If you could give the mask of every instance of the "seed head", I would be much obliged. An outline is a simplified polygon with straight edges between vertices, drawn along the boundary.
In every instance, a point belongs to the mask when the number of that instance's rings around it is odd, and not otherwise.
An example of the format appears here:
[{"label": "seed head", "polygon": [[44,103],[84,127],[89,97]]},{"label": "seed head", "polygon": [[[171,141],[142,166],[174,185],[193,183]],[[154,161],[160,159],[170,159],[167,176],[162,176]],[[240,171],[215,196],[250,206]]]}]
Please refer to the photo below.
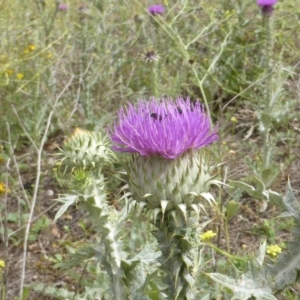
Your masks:
[{"label": "seed head", "polygon": [[148,50],[150,51],[146,51],[143,55],[143,58],[145,62],[150,63],[154,63],[158,61],[159,61],[160,56],[153,50]]}]

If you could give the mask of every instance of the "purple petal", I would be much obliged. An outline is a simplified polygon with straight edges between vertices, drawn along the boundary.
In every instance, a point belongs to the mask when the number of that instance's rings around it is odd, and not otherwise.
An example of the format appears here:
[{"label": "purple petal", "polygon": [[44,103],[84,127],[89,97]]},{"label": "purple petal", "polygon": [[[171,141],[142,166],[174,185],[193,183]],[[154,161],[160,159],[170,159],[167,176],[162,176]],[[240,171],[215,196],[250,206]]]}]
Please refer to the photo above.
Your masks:
[{"label": "purple petal", "polygon": [[148,12],[153,15],[157,15],[157,14],[161,15],[164,14],[165,10],[164,6],[162,5],[156,4],[158,5],[152,5],[149,7],[148,8]]},{"label": "purple petal", "polygon": [[257,4],[260,6],[272,6],[276,4],[277,2],[277,0],[257,0]]},{"label": "purple petal", "polygon": [[210,122],[209,118],[205,115],[203,107],[199,102],[193,103],[188,99],[178,98],[175,102],[171,99],[157,99],[153,98],[148,102],[144,101],[140,101],[135,105],[129,104],[126,109],[122,109],[118,112],[119,120],[115,122],[114,127],[110,134],[114,150],[122,152],[126,152],[137,153],[143,156],[158,155],[170,159],[174,159],[181,155],[189,149],[199,149],[210,144],[218,139],[216,130],[211,130]]}]

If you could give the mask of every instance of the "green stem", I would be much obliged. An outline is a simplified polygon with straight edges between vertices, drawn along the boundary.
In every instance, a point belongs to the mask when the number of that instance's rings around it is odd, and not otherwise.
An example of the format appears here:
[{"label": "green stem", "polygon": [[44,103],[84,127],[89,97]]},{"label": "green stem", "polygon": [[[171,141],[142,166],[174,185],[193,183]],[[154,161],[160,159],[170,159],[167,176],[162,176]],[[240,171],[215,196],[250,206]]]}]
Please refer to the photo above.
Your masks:
[{"label": "green stem", "polygon": [[166,272],[165,282],[168,287],[167,295],[169,300],[186,300],[195,299],[194,290],[193,288],[195,272],[194,268],[195,266],[194,262],[197,254],[198,248],[196,249],[190,241],[188,235],[191,230],[191,228],[187,226],[186,220],[182,214],[178,212],[174,213],[174,212],[166,212],[162,221],[162,215],[159,215],[155,225],[158,229],[152,233],[157,239],[162,254],[159,260],[161,264],[161,269]]},{"label": "green stem", "polygon": [[247,261],[247,259],[242,257],[231,255],[231,254],[227,252],[222,250],[213,244],[209,242],[207,244],[213,249],[219,253],[234,261],[235,260],[237,260],[245,262]]},{"label": "green stem", "polygon": [[204,84],[209,76],[211,76],[213,70],[217,64],[222,55],[224,50],[227,45],[227,41],[230,36],[232,32],[232,30],[230,30],[228,34],[225,37],[221,45],[220,50],[216,55],[211,63],[209,67],[206,71],[201,80],[199,77],[198,72],[195,68],[194,66],[191,66],[199,86],[205,104],[206,112],[210,120],[211,125],[212,121],[210,107],[205,91],[204,86]]},{"label": "green stem", "polygon": [[159,93],[159,88],[158,71],[158,63],[156,62],[152,62],[152,95],[155,97],[160,97],[161,95]]},{"label": "green stem", "polygon": [[230,252],[230,242],[229,238],[230,240],[229,236],[228,223],[226,219],[224,221],[225,232],[226,238],[227,248],[227,252]]},{"label": "green stem", "polygon": [[[264,54],[265,58],[265,69],[268,74],[271,74],[273,69],[272,62],[273,43],[272,34],[272,30],[271,26],[272,18],[269,16],[263,16],[263,26],[265,30],[266,35],[265,52]],[[270,149],[269,134],[271,126],[271,121],[264,121],[261,119],[262,126],[263,132],[262,130],[263,148],[263,162],[264,168],[268,168],[270,164]],[[271,93],[272,85],[272,76],[268,76],[266,80],[265,93],[265,106],[264,110],[265,110],[264,114],[268,117],[272,118],[271,114],[272,106],[271,108],[272,96],[272,91]]]}]

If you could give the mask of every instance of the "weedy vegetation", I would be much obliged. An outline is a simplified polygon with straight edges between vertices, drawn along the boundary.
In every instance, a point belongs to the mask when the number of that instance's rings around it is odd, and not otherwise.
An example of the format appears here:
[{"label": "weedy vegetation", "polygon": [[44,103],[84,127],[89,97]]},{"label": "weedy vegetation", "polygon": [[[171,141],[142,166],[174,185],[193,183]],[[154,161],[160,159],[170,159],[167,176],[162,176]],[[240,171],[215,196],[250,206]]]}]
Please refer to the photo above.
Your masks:
[{"label": "weedy vegetation", "polygon": [[299,43],[300,5],[295,0],[177,0],[163,0],[157,3],[146,0],[111,0],[69,1],[47,0],[10,1],[0,0],[0,256],[0,300],[66,299],[81,300],[155,300],[164,299],[191,300],[250,299],[265,300],[299,299],[300,241],[300,159],[299,154],[300,110]]}]

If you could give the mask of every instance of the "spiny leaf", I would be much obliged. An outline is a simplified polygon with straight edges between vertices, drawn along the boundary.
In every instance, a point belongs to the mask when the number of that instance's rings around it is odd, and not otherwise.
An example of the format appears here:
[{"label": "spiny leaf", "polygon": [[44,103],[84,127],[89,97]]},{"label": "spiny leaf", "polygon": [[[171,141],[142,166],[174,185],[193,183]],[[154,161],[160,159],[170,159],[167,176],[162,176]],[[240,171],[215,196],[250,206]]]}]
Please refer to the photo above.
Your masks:
[{"label": "spiny leaf", "polygon": [[291,284],[295,282],[297,278],[297,274],[300,269],[300,233],[299,229],[300,223],[300,205],[294,194],[289,181],[288,181],[285,195],[283,198],[283,203],[285,210],[279,217],[293,217],[296,225],[293,231],[294,241],[287,242],[287,247],[288,251],[280,255],[278,260],[275,266],[269,268],[269,272],[274,275],[274,289],[277,290],[284,288],[287,285]]},{"label": "spiny leaf", "polygon": [[281,289],[287,285],[291,284],[295,282],[297,277],[297,273],[300,269],[300,251],[299,253],[300,245],[299,241],[288,242],[287,244],[289,252],[285,253],[281,255],[276,265],[271,272],[275,275],[274,288],[277,290]]},{"label": "spiny leaf", "polygon": [[63,269],[69,269],[80,264],[82,261],[90,259],[96,256],[97,251],[94,246],[86,246],[79,249],[77,249],[75,253],[69,254],[69,259],[60,264],[59,267]]},{"label": "spiny leaf", "polygon": [[260,179],[254,176],[253,176],[248,179],[253,183],[254,186],[251,185],[244,182],[238,181],[230,181],[230,185],[236,188],[238,188],[250,195],[252,197],[258,200],[270,200],[270,201],[278,203],[280,206],[281,200],[281,195],[267,188],[263,181]]},{"label": "spiny leaf", "polygon": [[[208,276],[220,284],[230,289],[233,293],[233,298],[231,299],[242,300],[240,299],[246,300],[254,297],[258,300],[276,300],[276,298],[272,295],[272,291],[265,274],[264,270],[261,268],[260,263],[257,259],[254,259],[248,263],[246,273],[240,275],[235,278],[229,277],[225,275],[217,273],[213,273],[207,274]],[[259,261],[261,258],[261,254],[259,254]],[[264,243],[261,247],[263,249],[264,247]]]},{"label": "spiny leaf", "polygon": [[281,216],[282,217],[293,217],[296,219],[300,219],[300,205],[294,194],[290,184],[290,181],[288,181],[286,191],[286,193],[283,199],[283,203],[286,210]]},{"label": "spiny leaf", "polygon": [[76,201],[78,197],[77,195],[66,195],[66,196],[59,199],[58,200],[58,201],[63,203],[63,204],[57,212],[55,216],[54,222],[62,216],[69,207],[69,206],[73,205]]},{"label": "spiny leaf", "polygon": [[242,299],[247,300],[254,296],[258,300],[276,300],[276,298],[271,294],[271,290],[269,286],[265,285],[263,281],[261,282],[255,281],[251,278],[246,277],[244,274],[241,278],[237,279],[230,278],[225,275],[217,273],[211,273],[207,275],[220,284],[227,287],[232,290],[234,297],[233,299],[239,300]]}]

